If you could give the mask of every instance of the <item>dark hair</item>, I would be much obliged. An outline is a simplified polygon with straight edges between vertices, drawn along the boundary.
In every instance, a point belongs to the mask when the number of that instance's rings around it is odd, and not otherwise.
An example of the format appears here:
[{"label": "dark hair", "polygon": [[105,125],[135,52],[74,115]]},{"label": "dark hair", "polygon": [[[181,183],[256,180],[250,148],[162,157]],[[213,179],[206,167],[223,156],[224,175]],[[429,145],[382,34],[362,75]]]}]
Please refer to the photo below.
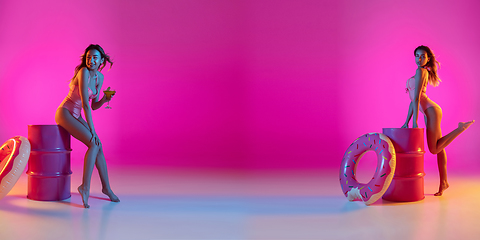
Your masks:
[{"label": "dark hair", "polygon": [[91,44],[85,49],[84,54],[81,55],[81,63],[75,67],[75,72],[73,78],[70,80],[74,80],[78,73],[83,67],[87,67],[86,62],[86,56],[88,52],[89,51],[94,49],[100,52],[101,56],[105,61],[99,66],[98,71],[100,71],[105,67],[107,62],[111,63],[110,64],[110,68],[112,67],[113,63],[109,55],[107,55],[101,46],[97,44]]},{"label": "dark hair", "polygon": [[428,82],[433,86],[438,86],[441,81],[437,73],[437,72],[440,67],[440,63],[436,60],[435,55],[432,50],[428,47],[423,45],[417,47],[414,51],[414,56],[416,56],[417,49],[418,50],[423,50],[426,52],[429,59],[425,66],[429,74]]}]

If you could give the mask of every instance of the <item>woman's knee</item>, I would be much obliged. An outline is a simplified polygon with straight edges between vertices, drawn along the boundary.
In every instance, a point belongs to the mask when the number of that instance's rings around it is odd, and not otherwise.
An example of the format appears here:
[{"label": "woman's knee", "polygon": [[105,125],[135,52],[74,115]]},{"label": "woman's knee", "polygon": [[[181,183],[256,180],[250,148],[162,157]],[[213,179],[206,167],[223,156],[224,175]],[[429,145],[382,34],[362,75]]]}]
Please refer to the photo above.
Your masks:
[{"label": "woman's knee", "polygon": [[100,146],[97,154],[97,157],[101,155],[103,155],[103,148],[104,147]]},{"label": "woman's knee", "polygon": [[439,151],[437,151],[436,147],[435,149],[429,148],[429,151],[430,153],[435,155],[439,153]]},{"label": "woman's knee", "polygon": [[95,141],[91,141],[89,142],[85,145],[89,148],[87,149],[100,150],[101,148],[101,144],[95,142]]},{"label": "woman's knee", "polygon": [[430,153],[435,154],[437,153],[437,142],[436,135],[434,134],[428,134],[427,132],[427,141],[428,149]]},{"label": "woman's knee", "polygon": [[101,151],[103,148],[103,147],[102,143],[100,139],[98,139],[98,141],[97,145]]}]

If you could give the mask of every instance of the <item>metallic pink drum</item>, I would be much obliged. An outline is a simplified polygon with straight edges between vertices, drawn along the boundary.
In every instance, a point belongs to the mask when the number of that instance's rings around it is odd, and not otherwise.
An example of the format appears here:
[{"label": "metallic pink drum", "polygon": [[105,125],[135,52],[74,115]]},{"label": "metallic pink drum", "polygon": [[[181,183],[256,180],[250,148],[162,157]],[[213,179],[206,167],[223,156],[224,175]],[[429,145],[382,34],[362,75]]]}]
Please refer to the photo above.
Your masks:
[{"label": "metallic pink drum", "polygon": [[418,201],[425,198],[424,193],[424,140],[424,128],[383,128],[383,133],[390,138],[394,146],[396,154],[396,165],[395,174],[389,188],[387,190],[382,198],[389,201],[404,202]]},{"label": "metallic pink drum", "polygon": [[28,125],[28,138],[31,144],[31,154],[27,169],[28,179],[28,193],[27,198],[40,201],[57,201],[66,199],[71,197],[70,188],[71,184],[70,153],[70,134],[63,128],[57,125]]}]

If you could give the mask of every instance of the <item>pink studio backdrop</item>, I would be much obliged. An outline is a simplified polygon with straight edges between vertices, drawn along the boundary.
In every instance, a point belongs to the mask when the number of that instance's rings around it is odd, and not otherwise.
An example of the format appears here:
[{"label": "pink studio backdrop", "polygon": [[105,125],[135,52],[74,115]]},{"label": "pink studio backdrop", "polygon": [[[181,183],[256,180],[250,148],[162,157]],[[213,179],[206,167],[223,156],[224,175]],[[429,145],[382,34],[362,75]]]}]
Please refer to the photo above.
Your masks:
[{"label": "pink studio backdrop", "polygon": [[[443,128],[445,133],[453,130],[458,122],[473,119],[480,120],[477,68],[480,54],[479,2],[399,1],[327,1],[245,0],[97,1],[60,1],[6,0],[0,2],[0,138],[2,142],[12,136],[27,135],[27,124],[54,124],[54,112],[68,92],[68,82],[83,50],[89,43],[99,43],[116,61],[111,70],[105,69],[105,87],[111,87],[118,92],[111,104],[112,110],[102,109],[94,112],[94,123],[103,143],[108,163],[116,165],[149,165],[183,167],[219,167],[245,169],[300,168],[337,168],[346,149],[355,138],[367,132],[381,132],[383,127],[400,127],[405,119],[409,100],[404,90],[406,81],[415,71],[413,49],[422,44],[432,47],[443,66],[439,73],[443,80],[439,88],[428,87],[428,94],[444,111]],[[480,127],[476,124],[447,148],[450,169],[465,170],[480,167],[477,150]],[[73,164],[82,164],[85,146],[73,139]],[[426,153],[426,168],[436,168],[435,157]]]}]

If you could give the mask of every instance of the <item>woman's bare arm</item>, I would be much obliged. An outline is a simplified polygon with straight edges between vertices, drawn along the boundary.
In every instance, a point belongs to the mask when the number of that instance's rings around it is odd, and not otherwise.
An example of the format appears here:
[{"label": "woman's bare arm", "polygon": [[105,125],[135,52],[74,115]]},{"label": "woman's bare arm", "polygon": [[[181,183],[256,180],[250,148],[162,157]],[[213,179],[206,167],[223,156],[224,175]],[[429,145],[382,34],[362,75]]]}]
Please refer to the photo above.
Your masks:
[{"label": "woman's bare arm", "polygon": [[407,114],[407,118],[403,126],[401,127],[404,128],[408,128],[408,125],[412,117],[413,111],[413,102],[410,102],[409,107],[408,113]]},{"label": "woman's bare arm", "polygon": [[95,130],[92,118],[92,110],[89,104],[88,88],[89,76],[89,72],[87,68],[83,68],[79,71],[78,78],[78,82],[79,86],[80,96],[82,103],[82,107],[84,111],[85,115],[86,121],[89,127],[92,134],[92,139],[96,144],[98,140]]},{"label": "woman's bare arm", "polygon": [[428,77],[428,72],[426,69],[422,68],[418,68],[416,71],[415,77],[415,87],[414,98],[412,101],[413,109],[412,107],[413,115],[413,128],[418,128],[417,120],[418,120],[419,105],[420,95],[424,84]]}]

